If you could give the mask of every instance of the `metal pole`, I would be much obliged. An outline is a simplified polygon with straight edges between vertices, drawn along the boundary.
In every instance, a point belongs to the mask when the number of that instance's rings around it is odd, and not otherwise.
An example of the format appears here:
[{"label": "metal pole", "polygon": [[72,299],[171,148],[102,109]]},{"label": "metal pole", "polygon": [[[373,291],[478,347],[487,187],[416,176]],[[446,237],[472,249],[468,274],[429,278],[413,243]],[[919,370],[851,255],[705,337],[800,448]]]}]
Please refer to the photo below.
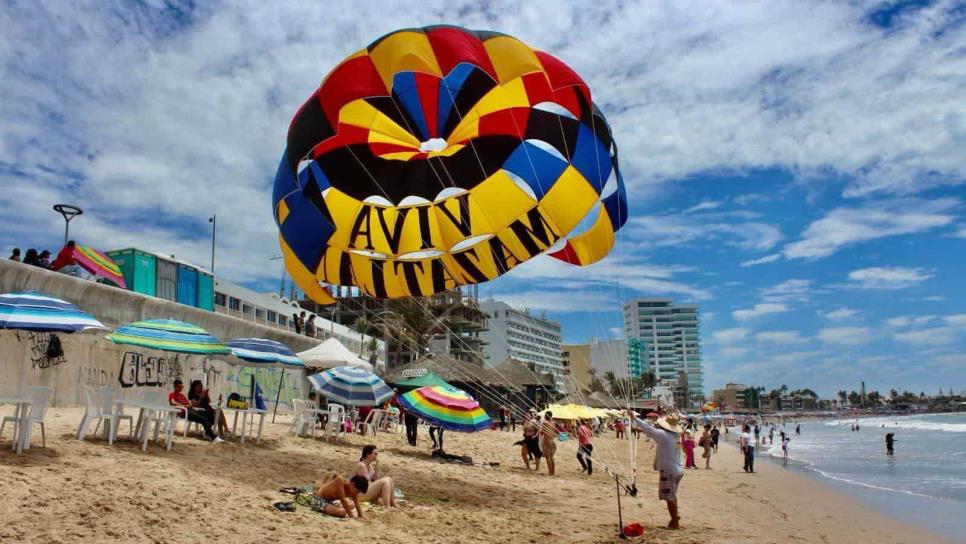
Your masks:
[{"label": "metal pole", "polygon": [[211,261],[210,268],[213,277],[215,273],[215,256],[216,234],[216,215],[213,215],[209,220],[210,223],[212,223],[212,236],[211,257]]},{"label": "metal pole", "polygon": [[279,402],[284,376],[285,369],[283,368],[280,378],[275,405],[273,410],[272,423],[274,423],[277,412],[277,407]]},{"label": "metal pole", "polygon": [[627,538],[624,532],[622,517],[621,496],[621,488],[618,475],[614,474],[615,479],[617,495],[618,506],[619,522],[619,538],[623,540]]}]

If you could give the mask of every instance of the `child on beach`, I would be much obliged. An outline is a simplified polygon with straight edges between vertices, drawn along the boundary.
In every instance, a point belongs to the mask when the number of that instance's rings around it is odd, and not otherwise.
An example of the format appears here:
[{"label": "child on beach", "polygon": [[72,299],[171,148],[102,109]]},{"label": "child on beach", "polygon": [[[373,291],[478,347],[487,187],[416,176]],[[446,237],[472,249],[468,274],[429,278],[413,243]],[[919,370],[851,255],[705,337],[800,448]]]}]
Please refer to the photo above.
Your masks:
[{"label": "child on beach", "polygon": [[782,444],[783,458],[786,462],[788,458],[788,449],[790,441],[790,437],[782,433]]},{"label": "child on beach", "polygon": [[710,461],[712,450],[712,445],[713,441],[711,425],[709,424],[705,424],[703,432],[699,440],[699,444],[703,447],[703,456],[706,461],[705,469],[710,469]]},{"label": "child on beach", "polygon": [[694,457],[695,442],[690,431],[686,431],[683,436],[682,445],[686,458],[685,469],[696,469]]}]

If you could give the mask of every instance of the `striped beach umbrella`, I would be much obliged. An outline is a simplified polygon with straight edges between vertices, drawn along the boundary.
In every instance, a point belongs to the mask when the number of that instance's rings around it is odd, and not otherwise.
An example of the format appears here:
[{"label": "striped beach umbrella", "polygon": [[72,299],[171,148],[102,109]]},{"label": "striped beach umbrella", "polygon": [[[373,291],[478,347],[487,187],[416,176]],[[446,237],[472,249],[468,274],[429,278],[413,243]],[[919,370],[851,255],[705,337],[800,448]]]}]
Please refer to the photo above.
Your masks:
[{"label": "striped beach umbrella", "polygon": [[170,319],[156,319],[136,322],[122,326],[106,337],[118,344],[126,344],[179,353],[209,355],[230,354],[229,348],[218,339],[199,326],[193,324]]},{"label": "striped beach umbrella", "polygon": [[72,256],[76,264],[94,276],[106,279],[118,286],[122,288],[126,288],[126,284],[121,270],[111,258],[92,247],[78,244],[73,249]]},{"label": "striped beach umbrella", "polygon": [[308,377],[313,388],[333,402],[354,406],[373,406],[381,404],[391,398],[394,393],[381,378],[363,368],[350,366],[331,368]]},{"label": "striped beach umbrella", "polygon": [[304,363],[291,349],[279,342],[261,338],[240,338],[231,340],[226,343],[232,354],[254,367],[281,366],[287,368],[304,368]]},{"label": "striped beach umbrella", "polygon": [[446,430],[450,430],[462,432],[474,432],[490,428],[492,421],[476,400],[464,391],[454,387],[440,386],[423,387],[407,393],[399,397],[399,404],[406,410],[414,414],[433,425],[439,426]]},{"label": "striped beach umbrella", "polygon": [[34,291],[26,291],[0,294],[0,329],[16,329],[40,332],[58,332],[71,333],[88,329],[107,329],[104,325],[88,313],[84,312],[69,302]]}]

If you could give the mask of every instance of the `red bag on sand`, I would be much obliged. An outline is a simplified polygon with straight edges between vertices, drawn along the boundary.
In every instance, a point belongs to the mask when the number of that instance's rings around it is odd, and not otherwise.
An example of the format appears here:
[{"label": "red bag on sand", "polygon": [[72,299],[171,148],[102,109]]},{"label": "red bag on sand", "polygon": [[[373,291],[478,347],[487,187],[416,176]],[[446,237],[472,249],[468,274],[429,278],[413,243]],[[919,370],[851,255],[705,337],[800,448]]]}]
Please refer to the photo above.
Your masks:
[{"label": "red bag on sand", "polygon": [[629,537],[636,537],[644,535],[645,530],[644,526],[639,523],[632,523],[625,526],[623,530],[624,534]]}]

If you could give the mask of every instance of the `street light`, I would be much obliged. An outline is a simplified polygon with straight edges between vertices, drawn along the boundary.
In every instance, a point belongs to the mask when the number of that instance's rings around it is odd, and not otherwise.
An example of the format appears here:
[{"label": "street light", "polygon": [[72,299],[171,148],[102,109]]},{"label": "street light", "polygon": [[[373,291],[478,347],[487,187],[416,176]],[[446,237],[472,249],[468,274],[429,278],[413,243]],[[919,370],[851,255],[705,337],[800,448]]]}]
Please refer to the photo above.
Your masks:
[{"label": "street light", "polygon": [[68,204],[54,204],[53,209],[62,215],[65,220],[65,228],[64,243],[66,244],[69,239],[69,222],[76,216],[83,214],[83,210],[76,206]]},{"label": "street light", "polygon": [[210,267],[212,276],[216,275],[215,274],[215,253],[216,231],[216,215],[211,216],[208,221],[212,224],[212,235],[211,258],[211,262]]}]

